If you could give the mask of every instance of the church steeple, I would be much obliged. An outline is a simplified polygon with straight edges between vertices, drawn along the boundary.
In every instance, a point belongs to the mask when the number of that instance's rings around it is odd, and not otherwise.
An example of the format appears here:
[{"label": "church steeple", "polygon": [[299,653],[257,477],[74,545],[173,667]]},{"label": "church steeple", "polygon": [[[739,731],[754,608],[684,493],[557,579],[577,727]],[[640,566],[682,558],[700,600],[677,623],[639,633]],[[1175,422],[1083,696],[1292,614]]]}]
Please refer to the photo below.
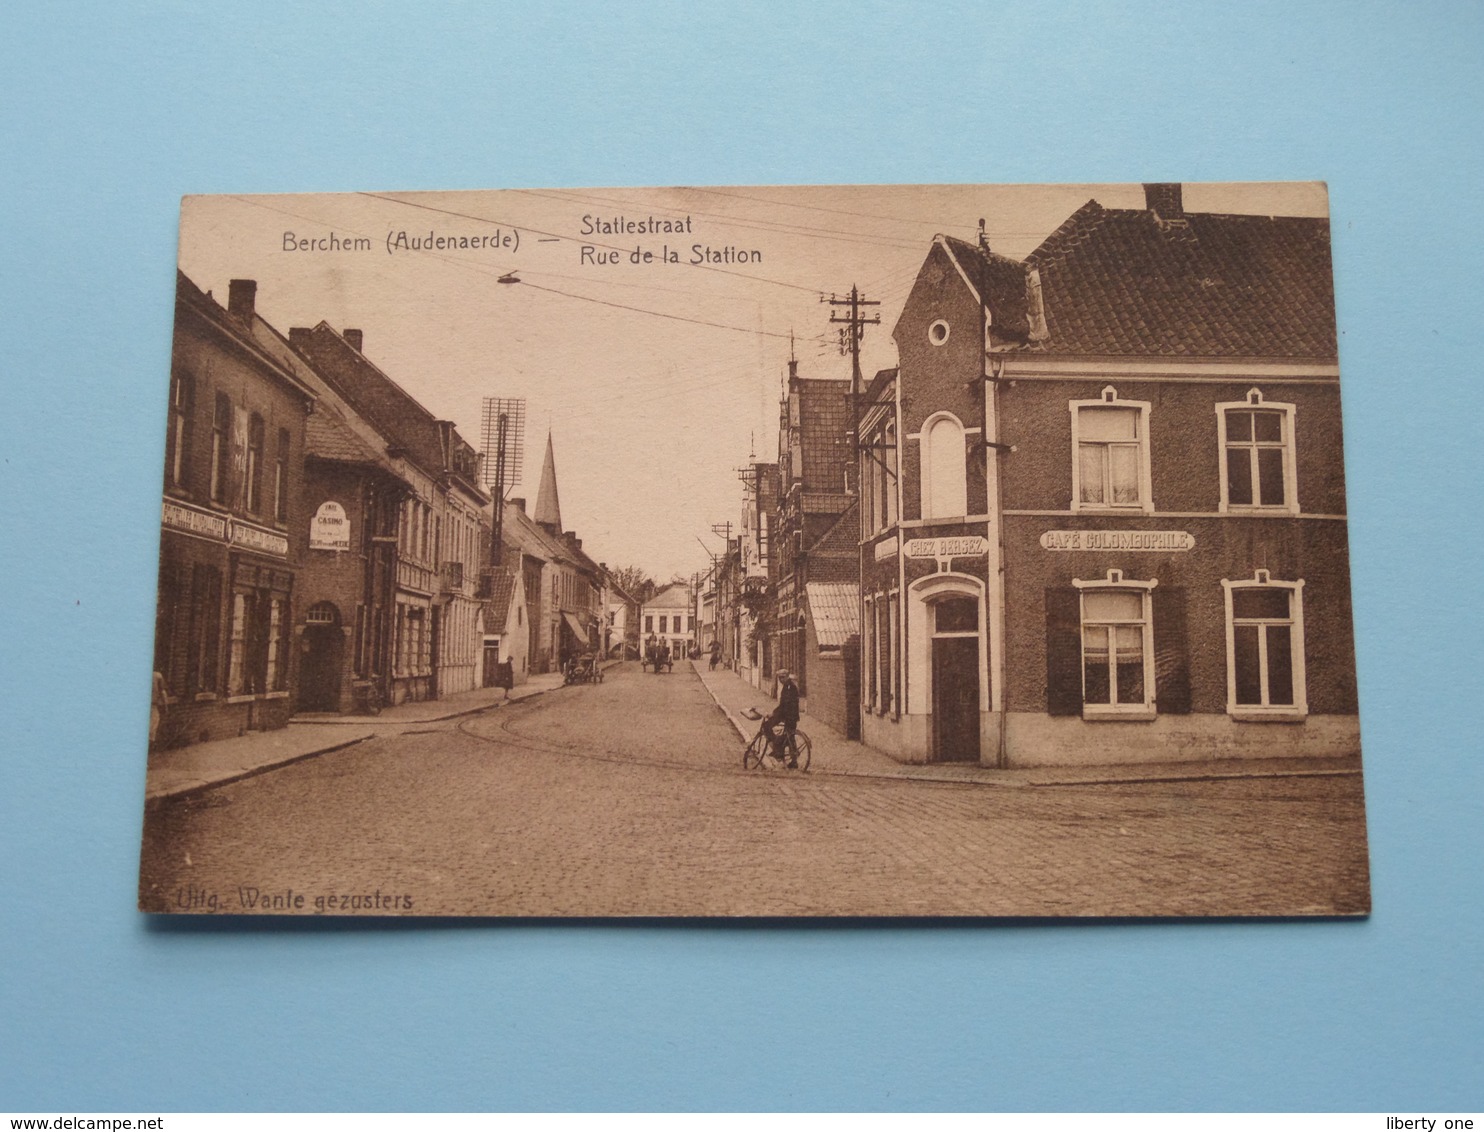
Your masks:
[{"label": "church steeple", "polygon": [[549,531],[560,535],[563,530],[560,509],[554,461],[554,453],[551,433],[549,432],[540,483],[533,517],[537,523]]}]

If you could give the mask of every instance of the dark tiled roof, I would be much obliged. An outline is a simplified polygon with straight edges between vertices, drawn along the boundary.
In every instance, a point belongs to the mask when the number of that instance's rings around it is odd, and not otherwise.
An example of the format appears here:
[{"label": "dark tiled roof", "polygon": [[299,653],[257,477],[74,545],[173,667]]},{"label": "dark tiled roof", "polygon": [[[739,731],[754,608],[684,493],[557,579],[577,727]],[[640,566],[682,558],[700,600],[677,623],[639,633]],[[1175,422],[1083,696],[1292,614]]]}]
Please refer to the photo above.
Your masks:
[{"label": "dark tiled roof", "polygon": [[322,322],[310,331],[292,330],[290,341],[355,409],[430,474],[437,475],[445,469],[443,441],[437,421],[427,409],[348,343],[326,323]]},{"label": "dark tiled roof", "polygon": [[807,572],[810,582],[836,582],[857,581],[859,576],[859,506],[857,501],[852,501],[820,537],[809,547]]},{"label": "dark tiled roof", "polygon": [[306,420],[306,455],[341,462],[380,466],[381,462],[375,452],[353,434],[347,426],[337,416],[326,410],[323,404]]},{"label": "dark tiled roof", "polygon": [[802,480],[806,491],[842,491],[851,461],[851,451],[846,441],[849,428],[849,382],[817,379],[805,379],[798,382],[802,468],[795,472]]},{"label": "dark tiled roof", "polygon": [[1027,338],[1029,330],[1026,269],[1023,263],[954,237],[944,237],[944,241],[971,281],[975,289],[993,313],[991,328],[996,339],[1003,342],[1024,342]]},{"label": "dark tiled roof", "polygon": [[1173,220],[1162,220],[1149,210],[1104,208],[1093,199],[1072,215],[1026,261],[1039,271],[1049,337],[1037,347],[1047,353],[1132,356],[1334,359],[1337,355],[1329,227],[1326,219],[1187,213]]}]

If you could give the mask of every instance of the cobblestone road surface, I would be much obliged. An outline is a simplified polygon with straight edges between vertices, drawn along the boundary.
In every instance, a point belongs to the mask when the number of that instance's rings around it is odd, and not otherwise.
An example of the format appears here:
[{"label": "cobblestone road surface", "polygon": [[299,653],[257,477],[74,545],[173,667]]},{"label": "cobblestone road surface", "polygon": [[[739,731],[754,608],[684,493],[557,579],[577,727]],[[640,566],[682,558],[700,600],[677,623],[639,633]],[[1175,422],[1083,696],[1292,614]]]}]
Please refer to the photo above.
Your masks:
[{"label": "cobblestone road surface", "polygon": [[646,916],[939,915],[1269,915],[1355,913],[1368,909],[1363,803],[1359,776],[1266,778],[1086,786],[1008,787],[742,770],[739,740],[692,672],[651,675],[625,664],[600,685],[569,688],[457,722],[423,725],[159,807],[146,814],[140,904],[150,911],[397,913],[456,915]]}]

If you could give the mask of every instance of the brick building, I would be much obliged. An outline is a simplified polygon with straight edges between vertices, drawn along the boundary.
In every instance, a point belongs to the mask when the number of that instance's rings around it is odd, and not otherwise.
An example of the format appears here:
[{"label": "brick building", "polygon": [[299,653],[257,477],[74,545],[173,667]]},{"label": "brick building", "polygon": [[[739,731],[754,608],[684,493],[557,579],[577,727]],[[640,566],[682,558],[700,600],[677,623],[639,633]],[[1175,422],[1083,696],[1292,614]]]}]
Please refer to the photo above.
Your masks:
[{"label": "brick building", "polygon": [[935,238],[895,328],[900,370],[877,376],[863,404],[863,733],[866,741],[910,760],[964,760],[1003,766],[1346,754],[1359,751],[1329,227],[1323,219],[1186,213],[1179,185],[1149,185],[1144,209],[1108,209],[1090,200],[1022,262],[953,238]]},{"label": "brick building", "polygon": [[392,671],[388,699],[394,703],[431,699],[481,686],[483,653],[482,602],[477,593],[482,557],[488,542],[488,497],[478,484],[479,456],[448,420],[439,420],[364,355],[361,331],[347,329],[342,335],[322,321],[313,328],[291,328],[289,343],[337,395],[386,440],[409,489],[402,499],[396,523],[395,583],[389,626]]},{"label": "brick building", "polygon": [[854,502],[850,411],[850,383],[846,380],[800,378],[796,362],[790,359],[787,388],[780,403],[779,458],[777,466],[778,502],[769,537],[769,565],[773,594],[770,630],[773,668],[793,672],[803,697],[809,695],[810,650],[805,642],[809,623],[807,587],[810,581],[856,581],[853,568],[841,579],[813,564],[818,545]]},{"label": "brick building", "polygon": [[314,392],[254,340],[256,284],[242,279],[231,282],[227,309],[178,273],[161,524],[161,548],[154,663],[163,680],[166,699],[155,744],[171,746],[285,726],[291,712],[297,661],[292,646],[299,578],[307,552],[310,523],[302,502],[306,420],[315,403]]}]

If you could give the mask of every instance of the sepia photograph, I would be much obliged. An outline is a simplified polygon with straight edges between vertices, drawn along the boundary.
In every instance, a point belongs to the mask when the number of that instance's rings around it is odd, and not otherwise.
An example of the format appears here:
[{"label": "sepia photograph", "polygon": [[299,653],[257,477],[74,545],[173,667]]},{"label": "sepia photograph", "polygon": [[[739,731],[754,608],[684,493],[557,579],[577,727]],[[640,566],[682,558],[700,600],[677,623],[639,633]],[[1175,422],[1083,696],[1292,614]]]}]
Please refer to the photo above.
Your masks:
[{"label": "sepia photograph", "polygon": [[158,375],[164,459],[139,908],[158,914],[603,918],[1356,917],[1370,912],[1329,203],[1321,182],[682,187],[193,196],[182,200],[169,372]]}]

